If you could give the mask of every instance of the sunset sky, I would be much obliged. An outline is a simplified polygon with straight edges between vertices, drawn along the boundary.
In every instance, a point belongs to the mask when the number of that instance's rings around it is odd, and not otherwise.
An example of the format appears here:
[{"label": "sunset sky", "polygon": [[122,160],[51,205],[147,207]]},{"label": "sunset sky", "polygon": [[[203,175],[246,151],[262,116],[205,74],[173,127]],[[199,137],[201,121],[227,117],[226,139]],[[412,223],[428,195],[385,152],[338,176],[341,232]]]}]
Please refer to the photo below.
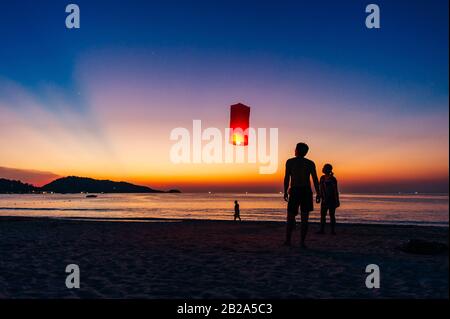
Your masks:
[{"label": "sunset sky", "polygon": [[[373,1],[381,7],[381,29],[367,29],[364,23],[366,1],[227,1],[76,1],[81,10],[81,29],[68,31],[65,26],[67,1],[17,1],[2,2],[0,10],[0,177],[18,179],[40,185],[60,176],[74,175],[128,181],[161,189],[178,188],[184,191],[281,191],[285,160],[293,156],[296,142],[304,141],[311,147],[308,157],[316,162],[319,172],[324,163],[332,163],[343,192],[448,192],[449,135],[448,130],[448,1]],[[251,106],[251,127],[279,129],[278,171],[272,175],[259,175],[258,164],[175,164],[169,160],[171,130],[177,127],[192,129],[192,120],[202,120],[202,126],[224,129],[229,124],[229,105],[240,102]]]}]

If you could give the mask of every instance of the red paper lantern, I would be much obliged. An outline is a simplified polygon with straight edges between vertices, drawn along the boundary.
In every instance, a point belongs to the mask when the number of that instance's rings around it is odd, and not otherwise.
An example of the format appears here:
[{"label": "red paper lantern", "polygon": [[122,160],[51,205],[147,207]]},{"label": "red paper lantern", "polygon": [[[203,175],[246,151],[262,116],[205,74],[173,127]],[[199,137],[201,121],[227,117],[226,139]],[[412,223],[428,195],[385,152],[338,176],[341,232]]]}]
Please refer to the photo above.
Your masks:
[{"label": "red paper lantern", "polygon": [[230,126],[231,132],[230,141],[233,145],[244,146],[248,145],[248,131],[249,125],[250,107],[240,103],[231,106],[230,111]]}]

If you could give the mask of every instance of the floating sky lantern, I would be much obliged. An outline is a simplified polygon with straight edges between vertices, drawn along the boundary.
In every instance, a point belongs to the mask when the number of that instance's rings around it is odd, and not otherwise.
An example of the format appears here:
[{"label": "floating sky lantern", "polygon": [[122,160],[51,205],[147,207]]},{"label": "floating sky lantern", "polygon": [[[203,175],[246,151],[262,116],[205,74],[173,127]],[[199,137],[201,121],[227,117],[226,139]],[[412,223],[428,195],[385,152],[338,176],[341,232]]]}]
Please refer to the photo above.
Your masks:
[{"label": "floating sky lantern", "polygon": [[231,133],[230,142],[234,145],[240,146],[244,146],[248,145],[248,131],[249,125],[250,107],[240,103],[237,104],[231,105],[230,112],[230,125]]}]

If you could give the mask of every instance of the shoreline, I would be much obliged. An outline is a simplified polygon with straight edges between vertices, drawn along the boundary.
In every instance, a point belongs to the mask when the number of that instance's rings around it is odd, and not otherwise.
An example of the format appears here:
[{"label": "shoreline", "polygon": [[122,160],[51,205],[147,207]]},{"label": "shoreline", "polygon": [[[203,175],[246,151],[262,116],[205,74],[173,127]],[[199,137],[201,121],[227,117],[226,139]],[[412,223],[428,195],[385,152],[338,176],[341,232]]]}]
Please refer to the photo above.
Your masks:
[{"label": "shoreline", "polygon": [[[111,222],[118,223],[122,222],[125,223],[131,222],[136,223],[159,223],[188,222],[195,222],[228,223],[237,224],[240,222],[234,220],[212,219],[180,218],[161,218],[149,217],[145,218],[137,217],[81,217],[71,216],[67,217],[33,216],[4,216],[0,215],[0,221],[25,221],[40,220],[44,221],[46,220],[51,221],[55,220],[62,221],[98,222]],[[426,227],[444,229],[449,228],[449,224],[431,224],[427,222],[420,224],[414,221],[410,222],[407,221],[403,223],[353,223],[343,222],[339,224],[339,220],[336,225],[349,227],[353,226],[376,227]],[[240,223],[251,224],[275,224],[279,225],[281,224],[285,225],[286,221],[260,220],[247,220],[243,219]],[[319,222],[311,222],[310,220],[309,225],[319,225]],[[300,224],[299,216],[296,217],[297,224]],[[327,225],[329,225],[329,221],[327,216]]]},{"label": "shoreline", "polygon": [[[0,217],[0,250],[2,254],[0,266],[0,298],[75,298],[214,299],[273,298],[277,299],[330,298],[419,298],[448,299],[448,251],[438,255],[418,255],[406,253],[397,248],[408,239],[424,239],[448,244],[449,233],[447,228],[432,226],[337,224],[337,236],[316,234],[319,225],[312,222],[307,240],[308,249],[299,249],[299,227],[295,230],[292,247],[282,246],[286,224],[282,222],[188,220],[173,222],[136,222],[77,220],[31,217]],[[367,289],[365,267],[370,264],[379,264],[381,275],[381,289]],[[81,289],[67,289],[65,267],[70,264],[79,264],[81,276]]]}]

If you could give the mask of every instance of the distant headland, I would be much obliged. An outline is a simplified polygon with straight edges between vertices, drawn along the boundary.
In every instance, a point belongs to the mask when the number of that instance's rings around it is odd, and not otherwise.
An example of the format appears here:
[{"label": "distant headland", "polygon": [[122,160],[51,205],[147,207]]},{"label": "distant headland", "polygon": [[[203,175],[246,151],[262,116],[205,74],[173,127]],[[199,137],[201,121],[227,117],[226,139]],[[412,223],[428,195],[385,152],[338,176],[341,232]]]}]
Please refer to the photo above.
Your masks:
[{"label": "distant headland", "polygon": [[167,191],[158,190],[145,186],[136,185],[126,182],[118,182],[107,180],[99,180],[90,178],[73,176],[69,176],[67,177],[59,178],[41,187],[39,187],[19,181],[0,178],[0,193],[14,194],[37,193],[118,193],[181,193],[181,191],[174,189]]}]

